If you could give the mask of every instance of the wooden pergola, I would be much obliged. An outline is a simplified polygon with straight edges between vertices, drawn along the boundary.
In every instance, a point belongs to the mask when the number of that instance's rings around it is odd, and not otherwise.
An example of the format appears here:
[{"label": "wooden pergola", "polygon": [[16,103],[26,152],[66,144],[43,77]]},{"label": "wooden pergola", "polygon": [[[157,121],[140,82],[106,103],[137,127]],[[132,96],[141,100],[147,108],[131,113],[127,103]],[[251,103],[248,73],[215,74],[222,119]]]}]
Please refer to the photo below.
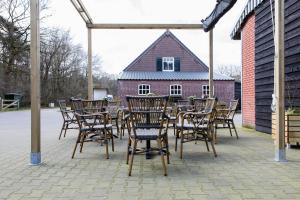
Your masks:
[{"label": "wooden pergola", "polygon": [[[31,148],[30,163],[33,165],[39,165],[41,161],[40,126],[40,26],[40,16],[39,18],[40,11],[39,0],[30,0],[31,32],[30,54],[31,68]],[[203,25],[201,23],[197,24],[124,24],[94,23],[86,8],[81,0],[70,0],[77,11],[85,23],[88,31],[88,79],[88,98],[93,100],[93,87],[92,64],[92,29],[199,29],[199,30],[203,29]],[[275,159],[280,161],[285,160],[284,141],[284,72],[284,63],[283,38],[282,23],[284,14],[282,14],[284,9],[283,1],[279,0],[275,0],[276,4],[276,16],[277,25],[276,40],[277,38],[276,49],[276,59],[275,61],[276,65],[277,107],[277,118],[279,121],[277,128],[279,138],[277,140]],[[213,28],[209,32],[209,79],[210,97],[213,97]]]}]

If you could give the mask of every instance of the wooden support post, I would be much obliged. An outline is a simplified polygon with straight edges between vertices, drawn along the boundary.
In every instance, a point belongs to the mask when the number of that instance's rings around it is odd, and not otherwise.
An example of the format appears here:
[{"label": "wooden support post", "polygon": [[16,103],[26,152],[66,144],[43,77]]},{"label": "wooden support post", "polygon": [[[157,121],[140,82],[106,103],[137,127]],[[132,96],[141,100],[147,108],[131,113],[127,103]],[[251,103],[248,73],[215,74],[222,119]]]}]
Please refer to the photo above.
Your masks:
[{"label": "wooden support post", "polygon": [[39,31],[40,27],[39,25],[40,23],[39,14],[40,10],[39,5],[39,0],[30,0],[30,15],[31,33],[30,52],[31,74],[31,148],[30,163],[33,165],[39,165],[41,162],[41,153],[40,148],[41,150],[40,139],[40,35]]},{"label": "wooden support post", "polygon": [[87,27],[89,28],[96,29],[203,29],[203,25],[201,24],[107,24],[109,23],[101,24],[87,23]]},{"label": "wooden support post", "polygon": [[92,32],[91,28],[88,28],[88,98],[89,100],[93,100],[93,82],[92,65]]},{"label": "wooden support post", "polygon": [[285,50],[284,39],[284,0],[275,0],[275,47],[274,70],[274,77],[276,104],[276,117],[277,121],[276,126],[276,136],[275,159],[277,161],[286,161],[285,142],[285,91],[284,93],[285,87],[285,59],[284,54]]},{"label": "wooden support post", "polygon": [[210,98],[214,97],[214,90],[213,73],[213,56],[214,58],[213,53],[213,28],[209,33],[209,96]]}]

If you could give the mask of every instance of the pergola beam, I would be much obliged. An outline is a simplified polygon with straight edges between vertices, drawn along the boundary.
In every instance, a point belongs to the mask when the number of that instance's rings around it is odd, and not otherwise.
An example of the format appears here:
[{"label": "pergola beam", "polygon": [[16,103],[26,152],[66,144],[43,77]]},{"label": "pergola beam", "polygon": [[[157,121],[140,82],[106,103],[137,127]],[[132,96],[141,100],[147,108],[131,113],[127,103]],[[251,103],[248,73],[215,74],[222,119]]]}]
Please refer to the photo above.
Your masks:
[{"label": "pergola beam", "polygon": [[89,28],[96,29],[203,29],[203,25],[201,23],[197,24],[121,24],[107,23],[103,23],[101,24],[87,24],[88,29]]},{"label": "pergola beam", "polygon": [[71,2],[82,18],[85,22],[87,24],[91,24],[93,23],[92,19],[89,14],[87,10],[81,0],[71,0]]}]

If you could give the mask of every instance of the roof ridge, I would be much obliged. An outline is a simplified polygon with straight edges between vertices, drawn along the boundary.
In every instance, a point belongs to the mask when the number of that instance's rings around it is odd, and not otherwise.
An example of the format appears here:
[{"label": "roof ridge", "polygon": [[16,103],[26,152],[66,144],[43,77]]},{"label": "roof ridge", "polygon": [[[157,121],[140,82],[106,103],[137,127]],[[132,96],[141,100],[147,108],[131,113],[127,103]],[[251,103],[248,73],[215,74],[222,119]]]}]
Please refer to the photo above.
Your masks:
[{"label": "roof ridge", "polygon": [[197,56],[182,42],[180,41],[178,37],[177,37],[170,31],[169,30],[169,35],[179,43],[192,57],[196,58],[197,61],[202,65],[204,65],[201,67],[207,68],[205,69],[209,70],[208,66]]},{"label": "roof ridge", "polygon": [[199,64],[203,69],[208,71],[208,66],[197,56],[182,42],[168,29],[157,39],[147,48],[135,59],[122,71],[126,71],[132,66],[143,56],[148,52],[164,38],[164,37],[169,36],[173,39],[183,48],[184,48],[187,53],[188,53],[199,62]]},{"label": "roof ridge", "polygon": [[159,41],[163,39],[163,38],[166,34],[168,30],[166,31],[157,39],[153,42],[152,43],[149,47],[148,47],[135,59],[122,71],[125,71],[137,62],[139,59],[140,58],[153,48],[158,42],[159,44]]}]

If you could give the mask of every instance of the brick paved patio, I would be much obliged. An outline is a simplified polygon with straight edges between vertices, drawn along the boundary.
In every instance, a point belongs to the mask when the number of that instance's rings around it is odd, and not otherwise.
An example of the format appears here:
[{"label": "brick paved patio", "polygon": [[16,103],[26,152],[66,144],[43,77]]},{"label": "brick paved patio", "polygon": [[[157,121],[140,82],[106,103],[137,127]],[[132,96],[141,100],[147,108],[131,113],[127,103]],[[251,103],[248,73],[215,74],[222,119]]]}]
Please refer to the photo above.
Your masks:
[{"label": "brick paved patio", "polygon": [[94,143],[90,143],[84,146],[83,153],[75,155],[75,159],[70,159],[77,135],[77,131],[70,131],[65,138],[59,141],[58,136],[62,122],[60,113],[56,110],[42,110],[42,154],[43,166],[29,166],[30,140],[30,111],[6,112],[0,114],[0,199],[166,199],[284,199],[300,199],[300,149],[288,149],[287,154],[289,162],[285,163],[277,163],[273,161],[274,149],[271,136],[246,129],[239,128],[240,139],[231,138],[227,130],[220,131],[219,142],[216,146],[218,157],[214,158],[212,153],[206,151],[205,144],[200,142],[196,144],[190,143],[184,146],[184,159],[180,160],[178,154],[174,152],[174,136],[170,133],[171,157],[171,163],[168,167],[168,177],[163,177],[161,162],[158,156],[150,160],[145,160],[145,156],[135,156],[132,178],[127,176],[128,167],[125,162],[126,138],[122,140],[116,140],[116,149],[114,153],[110,153],[110,160],[105,160],[104,155],[104,148]]}]

